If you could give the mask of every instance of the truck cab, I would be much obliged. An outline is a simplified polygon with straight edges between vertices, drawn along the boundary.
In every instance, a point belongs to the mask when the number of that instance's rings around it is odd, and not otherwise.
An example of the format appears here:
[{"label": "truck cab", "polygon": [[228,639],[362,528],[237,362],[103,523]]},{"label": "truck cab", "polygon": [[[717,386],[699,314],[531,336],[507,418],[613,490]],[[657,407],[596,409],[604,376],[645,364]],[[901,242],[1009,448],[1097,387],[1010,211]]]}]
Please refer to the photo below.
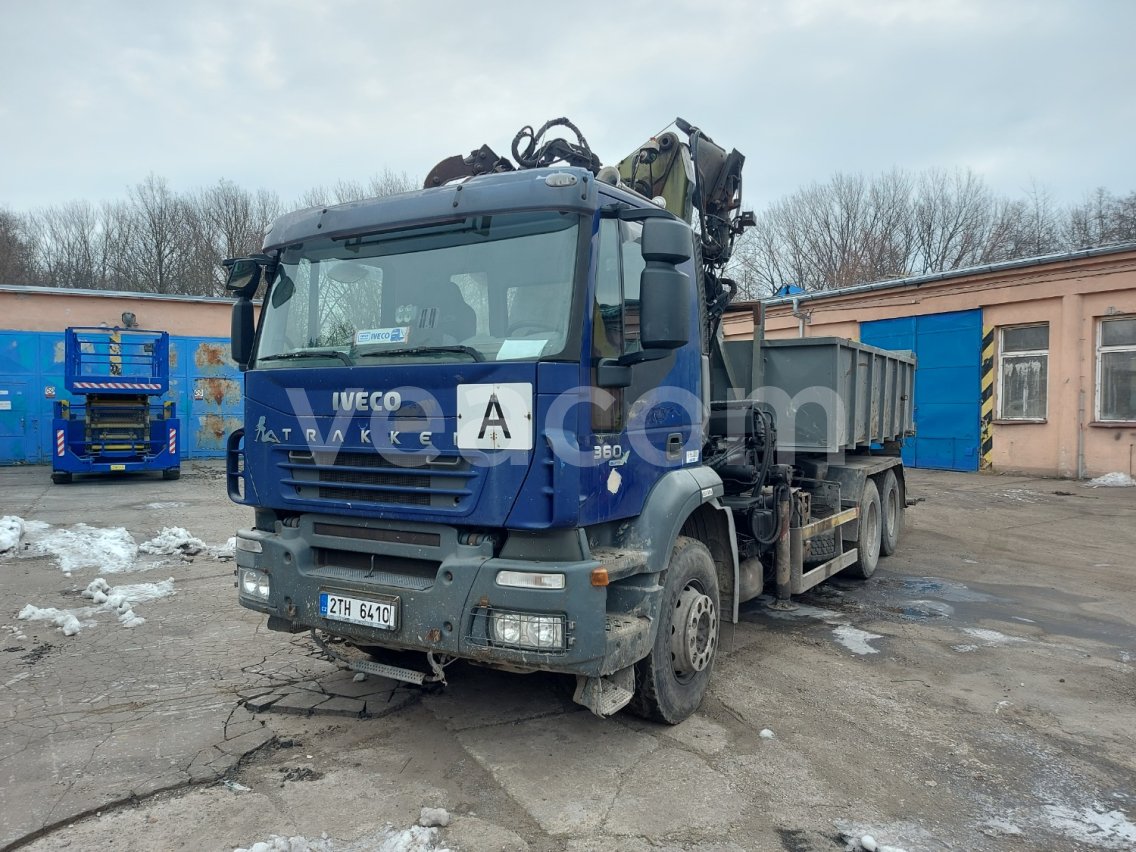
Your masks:
[{"label": "truck cab", "polygon": [[[634,193],[598,181],[585,169],[555,167],[476,177],[454,186],[291,214],[274,224],[264,243],[267,286],[255,339],[243,357],[238,330],[234,352],[245,361],[246,429],[230,439],[230,495],[255,509],[255,523],[237,537],[241,605],[267,614],[272,629],[325,631],[365,646],[421,651],[511,668],[575,673],[594,692],[633,693],[631,666],[648,652],[662,594],[658,579],[685,518],[722,495],[721,480],[701,464],[705,378],[705,299],[699,286],[694,234],[686,223]],[[716,639],[718,591],[699,591],[702,655]]]}]

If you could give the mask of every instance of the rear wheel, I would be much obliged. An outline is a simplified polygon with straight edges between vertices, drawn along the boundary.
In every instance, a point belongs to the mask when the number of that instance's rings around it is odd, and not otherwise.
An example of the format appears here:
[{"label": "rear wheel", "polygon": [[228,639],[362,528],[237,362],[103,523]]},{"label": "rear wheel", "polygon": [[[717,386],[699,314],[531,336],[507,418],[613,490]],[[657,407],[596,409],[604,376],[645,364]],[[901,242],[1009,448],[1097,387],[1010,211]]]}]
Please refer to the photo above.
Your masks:
[{"label": "rear wheel", "polygon": [[902,531],[904,518],[904,507],[896,475],[890,468],[880,477],[879,490],[881,509],[881,555],[890,556],[896,551]]},{"label": "rear wheel", "polygon": [[66,484],[71,483],[73,478],[72,473],[68,472],[53,472],[51,476],[53,484]]},{"label": "rear wheel", "polygon": [[181,473],[179,468],[171,468],[163,471],[163,479],[168,480],[176,480],[180,478]]},{"label": "rear wheel", "polygon": [[874,574],[879,560],[881,544],[881,512],[879,492],[874,481],[868,477],[865,484],[859,508],[858,535],[857,541],[858,559],[847,569],[852,576],[867,579]]},{"label": "rear wheel", "polygon": [[719,624],[719,593],[715,566],[707,547],[693,538],[680,536],[676,542],[667,568],[656,636],[650,654],[636,665],[636,693],[630,705],[634,712],[649,719],[676,725],[695,712],[700,705],[708,685],[718,644]]}]

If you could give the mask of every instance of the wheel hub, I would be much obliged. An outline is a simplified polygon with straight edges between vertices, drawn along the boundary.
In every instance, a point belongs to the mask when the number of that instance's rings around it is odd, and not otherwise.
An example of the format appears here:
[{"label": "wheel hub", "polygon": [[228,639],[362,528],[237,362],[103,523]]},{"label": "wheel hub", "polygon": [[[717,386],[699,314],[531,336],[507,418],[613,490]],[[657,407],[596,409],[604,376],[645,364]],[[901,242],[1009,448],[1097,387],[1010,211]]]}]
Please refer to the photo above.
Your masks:
[{"label": "wheel hub", "polygon": [[718,630],[718,618],[715,606],[711,598],[692,587],[687,586],[679,596],[672,624],[671,651],[675,671],[680,675],[702,671],[710,664],[716,646]]}]

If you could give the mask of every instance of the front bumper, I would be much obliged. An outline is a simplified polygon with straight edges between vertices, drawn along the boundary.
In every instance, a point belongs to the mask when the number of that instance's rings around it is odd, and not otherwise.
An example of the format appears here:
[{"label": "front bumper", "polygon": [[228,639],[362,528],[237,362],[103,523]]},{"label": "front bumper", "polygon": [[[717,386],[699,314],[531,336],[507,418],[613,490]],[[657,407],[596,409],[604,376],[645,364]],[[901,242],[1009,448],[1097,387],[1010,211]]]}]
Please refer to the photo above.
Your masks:
[{"label": "front bumper", "polygon": [[[601,677],[643,658],[650,646],[651,619],[631,613],[608,613],[608,588],[591,585],[592,571],[601,564],[595,559],[535,561],[494,557],[494,543],[443,525],[398,523],[304,514],[294,526],[278,527],[276,532],[248,529],[238,531],[237,565],[268,576],[267,596],[246,593],[243,583],[238,583],[240,604],[269,615],[271,628],[294,632],[316,628],[360,644],[444,654],[511,669],[549,671]],[[563,619],[563,646],[553,650],[510,647],[497,639],[490,625],[494,615],[508,612]],[[326,617],[320,611],[320,592],[365,600],[398,600],[398,625],[391,631]],[[499,586],[497,578],[500,571],[563,573],[564,589]]]}]

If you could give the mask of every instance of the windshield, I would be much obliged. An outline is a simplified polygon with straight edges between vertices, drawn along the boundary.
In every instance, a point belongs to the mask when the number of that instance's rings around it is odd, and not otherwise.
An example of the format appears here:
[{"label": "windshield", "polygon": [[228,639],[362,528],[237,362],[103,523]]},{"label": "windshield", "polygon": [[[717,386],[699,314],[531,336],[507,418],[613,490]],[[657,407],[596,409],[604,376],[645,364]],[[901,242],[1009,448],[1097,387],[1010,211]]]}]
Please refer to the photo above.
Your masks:
[{"label": "windshield", "polygon": [[550,211],[471,217],[399,231],[345,238],[317,238],[286,247],[266,300],[257,361],[295,365],[301,359],[334,358],[349,364],[386,360],[412,361],[531,360],[560,353],[567,344],[576,264],[580,216]]}]

